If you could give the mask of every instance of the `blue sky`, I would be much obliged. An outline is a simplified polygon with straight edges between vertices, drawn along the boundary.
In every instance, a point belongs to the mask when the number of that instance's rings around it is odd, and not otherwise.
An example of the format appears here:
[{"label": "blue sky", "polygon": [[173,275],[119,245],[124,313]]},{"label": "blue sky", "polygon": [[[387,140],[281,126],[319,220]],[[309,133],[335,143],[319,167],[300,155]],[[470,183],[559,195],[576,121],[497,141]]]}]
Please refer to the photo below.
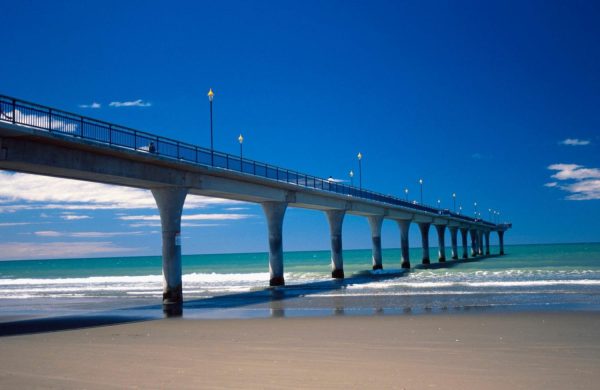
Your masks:
[{"label": "blue sky", "polygon": [[[269,1],[227,1],[166,3],[149,1],[55,2],[2,0],[0,93],[129,126],[203,146],[209,146],[208,87],[215,89],[215,149],[238,154],[237,135],[244,134],[244,156],[311,174],[347,180],[350,169],[357,170],[356,153],[363,153],[363,186],[379,192],[401,195],[406,187],[412,200],[418,197],[418,178],[424,178],[424,202],[450,207],[452,192],[468,214],[476,201],[484,218],[489,208],[501,211],[501,219],[515,224],[506,237],[507,243],[596,242],[600,236],[600,114],[600,5],[594,2],[531,2]],[[0,259],[15,258],[160,254],[160,242],[151,195],[135,190],[72,184],[52,179],[0,171]],[[266,228],[261,208],[255,205],[189,198],[184,213],[184,253],[267,251]],[[289,209],[284,224],[285,250],[327,249],[329,241],[326,219],[321,212]],[[368,248],[371,240],[365,218],[347,216],[344,225],[345,248]],[[399,247],[399,228],[389,221],[383,225],[383,246]],[[416,227],[412,228],[411,245],[420,245]]]}]

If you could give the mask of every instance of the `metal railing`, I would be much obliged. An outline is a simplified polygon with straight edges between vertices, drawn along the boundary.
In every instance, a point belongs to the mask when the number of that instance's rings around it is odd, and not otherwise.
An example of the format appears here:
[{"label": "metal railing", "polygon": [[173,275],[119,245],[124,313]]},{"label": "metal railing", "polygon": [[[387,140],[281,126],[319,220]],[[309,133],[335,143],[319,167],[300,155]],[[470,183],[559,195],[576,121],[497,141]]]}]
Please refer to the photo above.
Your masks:
[{"label": "metal railing", "polygon": [[476,222],[495,227],[494,223],[473,218],[443,209],[404,200],[390,195],[386,195],[291,170],[201,147],[126,127],[52,108],[6,96],[0,94],[0,121],[26,126],[77,139],[83,139],[97,143],[154,155],[175,160],[234,171],[303,187],[345,195],[426,212],[437,215],[444,215],[471,222]]}]

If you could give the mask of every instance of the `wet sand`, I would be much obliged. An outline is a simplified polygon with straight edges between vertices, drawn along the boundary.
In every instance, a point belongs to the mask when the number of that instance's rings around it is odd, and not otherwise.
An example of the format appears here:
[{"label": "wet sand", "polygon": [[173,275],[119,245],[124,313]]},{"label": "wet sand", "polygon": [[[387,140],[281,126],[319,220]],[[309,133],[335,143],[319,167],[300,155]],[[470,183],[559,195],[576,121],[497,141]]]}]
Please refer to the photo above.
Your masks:
[{"label": "wet sand", "polygon": [[382,388],[415,389],[594,389],[600,382],[600,313],[533,313],[341,317],[220,320],[167,319],[16,336],[0,337],[0,388],[72,388],[83,389],[130,388]]}]

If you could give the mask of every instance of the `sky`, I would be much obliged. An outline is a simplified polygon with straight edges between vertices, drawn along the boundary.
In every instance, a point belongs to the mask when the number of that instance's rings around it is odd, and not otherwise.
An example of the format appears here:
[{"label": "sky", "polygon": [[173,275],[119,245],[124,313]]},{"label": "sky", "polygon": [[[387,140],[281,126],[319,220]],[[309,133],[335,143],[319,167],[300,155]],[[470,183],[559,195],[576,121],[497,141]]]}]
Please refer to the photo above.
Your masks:
[{"label": "sky", "polygon": [[[506,244],[593,242],[600,240],[600,26],[600,3],[589,1],[184,1],[173,3],[153,1],[2,1],[0,93],[203,146],[210,146],[208,88],[214,89],[214,149],[239,154],[238,135],[244,134],[244,157],[323,177],[349,181],[349,170],[358,171],[357,152],[362,152],[363,188],[403,197],[407,187],[410,199],[418,199],[420,177],[423,181],[424,202],[453,209],[452,192],[466,215],[477,211],[490,220],[489,209],[500,211],[500,220],[514,223],[505,237]],[[0,259],[160,255],[160,228],[157,209],[149,191],[0,171]],[[184,254],[268,251],[265,219],[260,205],[189,196],[185,204],[182,231]],[[329,249],[328,225],[323,212],[289,208],[284,223],[284,251]],[[366,218],[347,215],[344,223],[344,248],[370,248],[370,233]],[[399,229],[393,221],[385,221],[382,234],[383,247],[399,247]],[[417,227],[411,227],[410,246],[421,246]]]}]

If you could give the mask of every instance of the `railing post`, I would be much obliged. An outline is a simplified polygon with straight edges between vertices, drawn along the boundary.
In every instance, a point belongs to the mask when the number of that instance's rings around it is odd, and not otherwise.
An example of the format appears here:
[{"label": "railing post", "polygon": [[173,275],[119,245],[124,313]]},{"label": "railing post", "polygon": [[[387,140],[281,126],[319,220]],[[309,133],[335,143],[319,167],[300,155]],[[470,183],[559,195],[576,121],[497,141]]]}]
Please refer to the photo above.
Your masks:
[{"label": "railing post", "polygon": [[180,157],[180,144],[178,140],[176,144],[177,154],[177,158],[179,161]]},{"label": "railing post", "polygon": [[80,117],[80,137],[83,138],[83,133],[84,121],[83,117]]},{"label": "railing post", "polygon": [[253,161],[253,174],[256,175],[256,161]]},{"label": "railing post", "polygon": [[198,148],[196,145],[195,150],[195,162],[198,163]]},{"label": "railing post", "polygon": [[51,108],[48,110],[49,120],[48,128],[51,133],[52,129],[52,110]]},{"label": "railing post", "polygon": [[137,132],[138,131],[134,130],[134,150],[137,150]]},{"label": "railing post", "polygon": [[13,111],[12,119],[12,123],[15,124],[16,122],[16,100],[14,99],[12,99]]},{"label": "railing post", "polygon": [[226,168],[229,169],[229,154],[226,154]]},{"label": "railing post", "polygon": [[112,124],[109,124],[109,145],[112,146]]}]

